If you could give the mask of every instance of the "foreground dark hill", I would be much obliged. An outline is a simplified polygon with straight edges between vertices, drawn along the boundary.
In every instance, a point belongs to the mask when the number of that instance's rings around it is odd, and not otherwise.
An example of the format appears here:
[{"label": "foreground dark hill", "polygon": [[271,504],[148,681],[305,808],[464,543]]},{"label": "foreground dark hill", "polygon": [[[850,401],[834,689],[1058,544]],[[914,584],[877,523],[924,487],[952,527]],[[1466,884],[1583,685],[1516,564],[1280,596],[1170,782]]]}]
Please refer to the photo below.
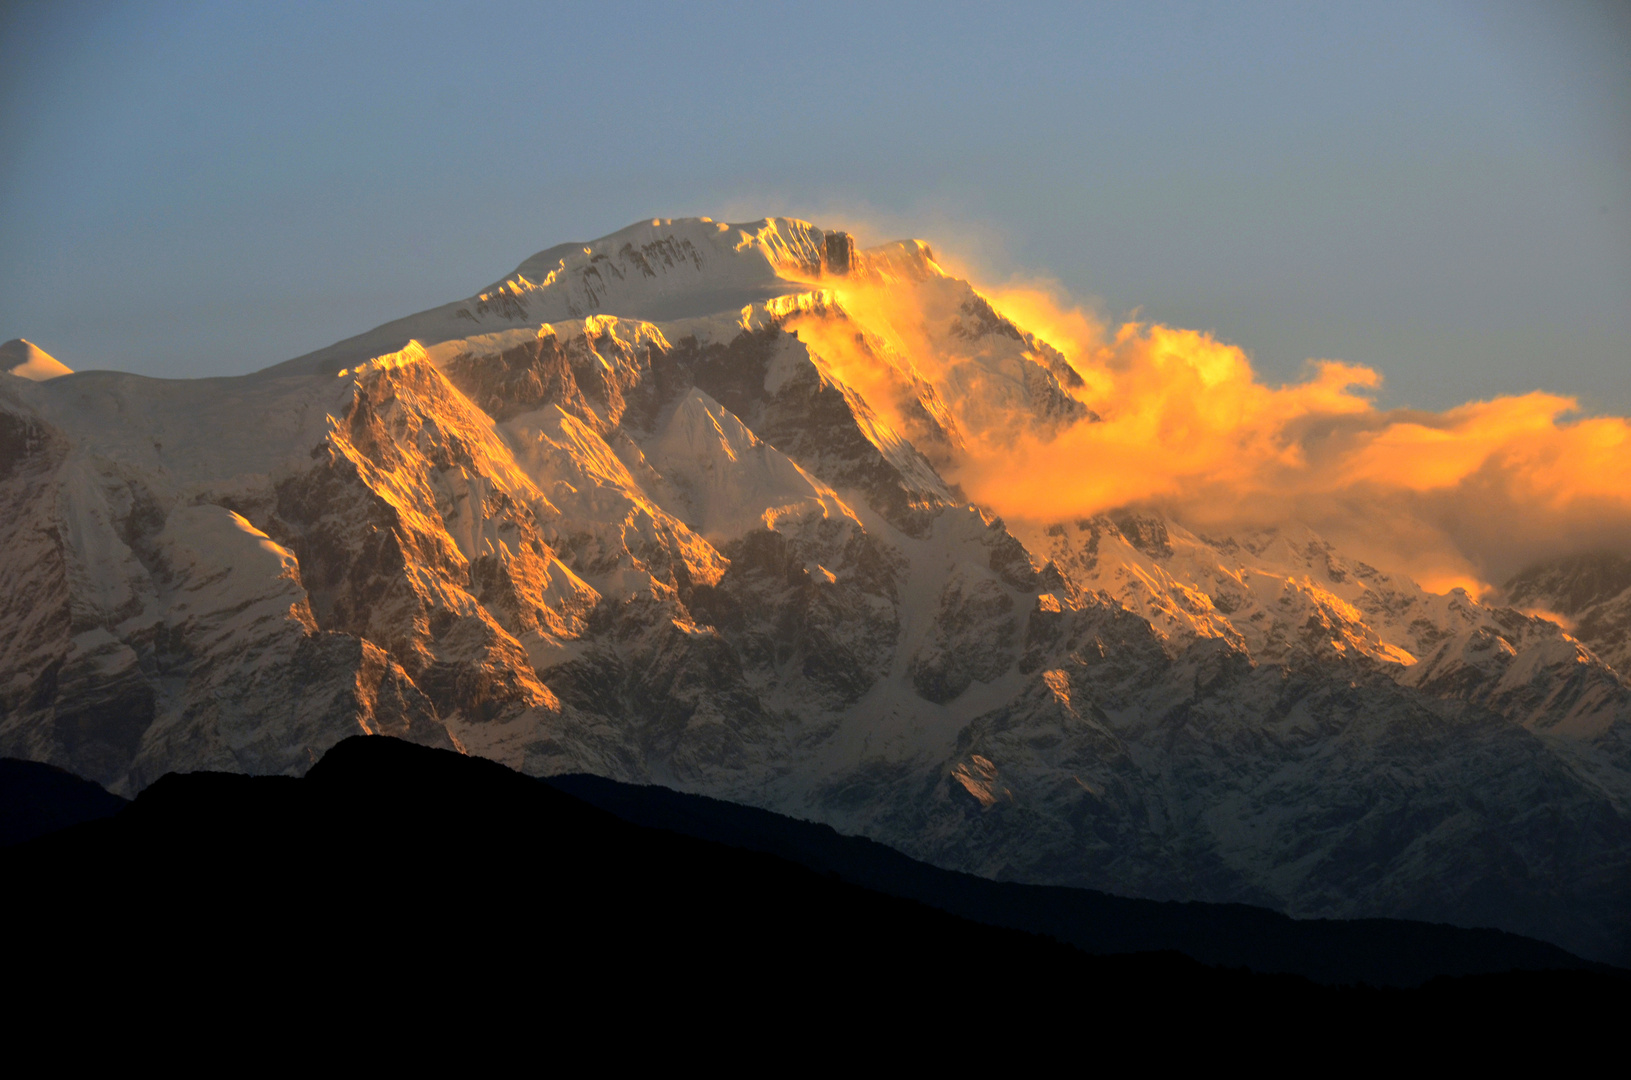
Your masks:
[{"label": "foreground dark hill", "polygon": [[1519,971],[1603,969],[1549,944],[1505,932],[1393,919],[1298,920],[1251,905],[1152,901],[1119,897],[1091,890],[1000,882],[932,867],[865,838],[843,836],[831,828],[748,807],[653,786],[636,786],[584,774],[552,778],[548,783],[630,822],[775,856],[891,896],[914,900],[977,922],[1045,935],[1098,955],[1176,951],[1205,964],[1264,973],[1293,973],[1327,985],[1418,986],[1436,977]]},{"label": "foreground dark hill", "polygon": [[81,823],[111,817],[128,805],[128,800],[113,795],[97,784],[49,764],[0,757],[0,848],[20,843]]},{"label": "foreground dark hill", "polygon": [[[161,972],[191,1008],[236,1010],[239,1016],[363,1003],[447,1001],[487,1018],[546,1006],[551,1018],[640,1025],[755,1024],[778,1030],[843,1017],[901,1036],[903,1021],[977,1013],[980,1023],[1081,1020],[1152,1026],[1178,1011],[1204,1027],[1268,1015],[1323,1031],[1381,1018],[1406,1027],[1461,1010],[1481,1023],[1564,1008],[1576,1019],[1624,1007],[1627,984],[1615,974],[1575,970],[1436,980],[1416,991],[1325,988],[1298,977],[1211,968],[1169,951],[1095,957],[1043,936],[977,922],[864,886],[889,875],[951,906],[1009,905],[1038,893],[954,894],[967,880],[926,870],[892,853],[761,814],[735,818],[720,804],[641,789],[603,787],[591,795],[726,843],[628,822],[573,795],[490,762],[383,738],[354,738],[337,745],[302,779],[206,774],[164,776],[120,813],[0,851],[9,976],[56,1010],[181,1008],[145,998],[139,989]],[[1112,898],[1088,897],[1084,909],[1038,907],[1037,918],[1115,910]],[[1514,956],[1541,957],[1539,944],[1505,939]],[[1166,930],[1146,926],[1122,942],[1157,941]],[[1243,913],[1223,908],[1222,932]],[[732,843],[783,851],[806,864]]]},{"label": "foreground dark hill", "polygon": [[[865,838],[843,836],[831,828],[753,808],[655,786],[639,786],[582,774],[552,778],[547,785],[632,824],[777,858],[888,896],[914,901],[982,924],[1045,935],[1095,955],[1177,952],[1207,965],[1300,975],[1327,985],[1417,986],[1436,977],[1523,971],[1602,969],[1551,945],[1498,930],[1470,930],[1407,920],[1298,920],[1251,906],[1145,901],[1087,890],[994,881],[932,867]],[[70,826],[111,817],[130,804],[90,782],[49,765],[0,758],[0,848]],[[354,782],[359,771],[400,770],[413,761],[377,742],[347,748],[346,782]],[[194,776],[167,780],[193,787],[189,800],[221,801],[201,785],[221,782]],[[461,771],[458,764],[443,763],[451,778]]]}]

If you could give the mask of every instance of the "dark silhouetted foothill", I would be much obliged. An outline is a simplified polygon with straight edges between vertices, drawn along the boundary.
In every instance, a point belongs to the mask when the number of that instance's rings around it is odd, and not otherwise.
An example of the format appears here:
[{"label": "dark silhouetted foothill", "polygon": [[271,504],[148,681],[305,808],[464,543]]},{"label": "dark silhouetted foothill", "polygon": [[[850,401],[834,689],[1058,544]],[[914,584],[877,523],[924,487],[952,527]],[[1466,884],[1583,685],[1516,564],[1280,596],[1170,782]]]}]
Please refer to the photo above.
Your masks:
[{"label": "dark silhouetted foothill", "polygon": [[52,765],[9,758],[0,758],[0,847],[21,843],[71,826],[112,816],[127,805],[127,800],[111,794],[97,784]]},{"label": "dark silhouetted foothill", "polygon": [[[119,814],[0,851],[8,981],[35,989],[17,1016],[62,1016],[66,1001],[77,1024],[154,1015],[259,1032],[382,1015],[396,1030],[550,1032],[553,1039],[636,1040],[815,1039],[818,1049],[876,1040],[900,1050],[943,1028],[948,1038],[990,1039],[1005,1031],[1070,1032],[1087,1022],[1106,1035],[1160,1034],[1177,1018],[1208,1047],[1245,1049],[1264,1017],[1304,1033],[1368,1031],[1385,1042],[1464,1019],[1487,1026],[1518,1010],[1607,1025],[1629,1000],[1624,975],[1526,940],[1425,926],[1309,924],[1303,937],[1282,917],[1238,907],[1141,904],[1063,889],[1023,889],[930,869],[877,845],[756,810],[582,777],[540,782],[493,762],[386,738],[356,737],[337,744],[302,779],[205,773],[163,776]],[[1324,986],[1296,974],[1251,973],[1256,949],[1274,953],[1267,966],[1327,974],[1320,964],[1363,970],[1367,940],[1383,953],[1374,970],[1397,972],[1411,947],[1439,977],[1414,990]],[[1503,964],[1575,970],[1504,971]]]},{"label": "dark silhouetted foothill", "polygon": [[843,836],[831,828],[753,808],[655,786],[631,785],[589,775],[553,777],[548,783],[631,822],[777,856],[889,895],[909,899],[982,923],[1045,935],[1098,955],[1172,951],[1214,966],[1299,975],[1323,984],[1415,988],[1436,978],[1524,971],[1615,969],[1585,961],[1555,946],[1510,933],[1396,919],[1300,920],[1249,905],[1149,901],[1082,889],[999,882],[929,866],[866,838]]}]

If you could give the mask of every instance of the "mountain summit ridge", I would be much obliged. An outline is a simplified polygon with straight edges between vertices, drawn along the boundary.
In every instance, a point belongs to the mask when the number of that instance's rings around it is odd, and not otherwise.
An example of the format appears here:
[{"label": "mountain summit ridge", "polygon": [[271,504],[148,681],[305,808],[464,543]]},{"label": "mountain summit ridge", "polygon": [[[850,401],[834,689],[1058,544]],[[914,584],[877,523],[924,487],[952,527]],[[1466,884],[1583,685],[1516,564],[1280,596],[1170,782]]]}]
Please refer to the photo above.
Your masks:
[{"label": "mountain summit ridge", "polygon": [[374,731],[491,758],[535,775],[581,772],[675,787],[822,821],[953,870],[1166,899],[1244,900],[1297,915],[1409,917],[1513,930],[1621,964],[1631,955],[1631,685],[1590,647],[1553,622],[1454,593],[1439,596],[1345,555],[1302,526],[1216,538],[1150,513],[1006,524],[946,479],[970,444],[1095,424],[1070,358],[907,242],[857,252],[847,234],[781,218],[742,225],[656,218],[591,243],[547,248],[490,288],[248,376],[186,382],[88,371],[40,382],[0,376],[0,754],[53,762],[131,796],[170,770],[300,774],[344,736]]},{"label": "mountain summit ridge", "polygon": [[37,382],[73,373],[71,369],[31,342],[17,337],[0,345],[0,371]]},{"label": "mountain summit ridge", "polygon": [[595,241],[562,243],[522,260],[515,270],[467,298],[408,316],[277,366],[281,370],[316,371],[340,367],[402,348],[412,339],[428,347],[478,334],[481,330],[566,321],[602,314],[640,321],[668,321],[714,315],[809,289],[805,278],[818,278],[823,270],[827,232],[796,219],[770,218],[734,226],[707,218],[643,220]]}]

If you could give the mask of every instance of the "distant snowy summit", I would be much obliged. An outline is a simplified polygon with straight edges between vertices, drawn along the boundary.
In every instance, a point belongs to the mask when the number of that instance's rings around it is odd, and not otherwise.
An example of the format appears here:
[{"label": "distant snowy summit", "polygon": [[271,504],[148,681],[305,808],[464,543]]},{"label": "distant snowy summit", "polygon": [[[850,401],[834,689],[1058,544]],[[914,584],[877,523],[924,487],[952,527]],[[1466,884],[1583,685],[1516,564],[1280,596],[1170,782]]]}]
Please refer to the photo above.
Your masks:
[{"label": "distant snowy summit", "polygon": [[43,381],[63,375],[72,374],[72,370],[29,341],[17,337],[0,345],[0,370],[33,381]]},{"label": "distant snowy summit", "polygon": [[915,242],[891,244],[861,254],[850,235],[786,217],[733,225],[704,218],[646,220],[595,241],[560,244],[525,259],[512,273],[470,297],[394,321],[281,365],[281,370],[335,370],[401,348],[411,339],[428,346],[513,326],[575,320],[596,315],[659,323],[716,315],[807,292],[826,278],[856,274],[921,276],[940,272],[927,245]]},{"label": "distant snowy summit", "polygon": [[969,501],[954,480],[971,455],[1097,423],[1072,356],[939,265],[919,240],[858,249],[848,234],[781,217],[744,224],[658,218],[587,243],[550,247],[486,289],[246,377],[181,381],[63,368],[26,343],[8,343],[0,385],[0,754],[53,762],[130,795],[173,769],[299,775],[344,736],[375,732],[490,757],[531,773],[591,772],[751,803],[874,837],[943,867],[1160,898],[1251,902],[1306,916],[1400,916],[1513,929],[1616,963],[1631,963],[1631,709],[1623,564],[1571,563],[1513,584],[1523,604],[1577,614],[1576,635],[1520,609],[1425,592],[1406,577],[1355,559],[1295,522],[1238,536],[1205,535],[1148,512],[1008,523]]}]

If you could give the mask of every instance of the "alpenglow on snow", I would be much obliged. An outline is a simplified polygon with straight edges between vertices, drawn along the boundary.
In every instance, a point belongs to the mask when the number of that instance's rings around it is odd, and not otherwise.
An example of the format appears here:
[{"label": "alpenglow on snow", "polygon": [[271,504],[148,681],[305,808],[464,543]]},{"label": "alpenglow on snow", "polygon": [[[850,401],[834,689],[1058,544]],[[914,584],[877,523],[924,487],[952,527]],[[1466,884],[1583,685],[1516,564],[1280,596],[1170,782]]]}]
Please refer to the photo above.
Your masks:
[{"label": "alpenglow on snow", "polygon": [[[876,838],[920,859],[989,876],[1163,898],[1250,902],[1305,916],[1398,916],[1509,928],[1618,964],[1631,963],[1631,708],[1624,589],[1575,598],[1602,617],[1568,634],[1555,621],[1420,588],[1403,575],[1365,565],[1299,523],[1221,537],[1149,511],[1005,524],[953,482],[969,447],[1096,423],[1071,356],[1012,319],[915,240],[859,250],[849,235],[782,218],[742,224],[660,219],[540,253],[478,293],[244,377],[177,381],[67,368],[22,342],[0,381],[0,754],[53,762],[128,796],[172,769],[299,775],[342,737],[370,731],[489,757],[536,775],[583,771],[747,802]],[[862,294],[914,314],[909,336],[879,321]],[[1525,579],[1554,602],[1580,574]]]}]

